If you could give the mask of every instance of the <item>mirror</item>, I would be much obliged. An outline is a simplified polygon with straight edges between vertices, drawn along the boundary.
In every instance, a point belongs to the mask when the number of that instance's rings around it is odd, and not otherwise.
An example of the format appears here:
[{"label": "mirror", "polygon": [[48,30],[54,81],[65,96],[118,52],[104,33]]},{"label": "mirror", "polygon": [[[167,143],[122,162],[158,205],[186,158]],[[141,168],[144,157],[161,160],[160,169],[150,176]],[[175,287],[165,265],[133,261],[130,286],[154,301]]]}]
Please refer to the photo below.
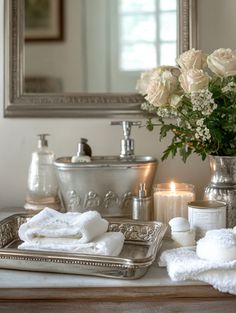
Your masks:
[{"label": "mirror", "polygon": [[5,12],[7,17],[5,25],[5,58],[6,94],[5,117],[116,117],[132,115],[141,115],[140,105],[143,98],[135,92],[136,82],[141,72],[159,65],[174,64],[177,55],[195,45],[196,41],[196,0],[63,0],[10,0],[5,2]]}]

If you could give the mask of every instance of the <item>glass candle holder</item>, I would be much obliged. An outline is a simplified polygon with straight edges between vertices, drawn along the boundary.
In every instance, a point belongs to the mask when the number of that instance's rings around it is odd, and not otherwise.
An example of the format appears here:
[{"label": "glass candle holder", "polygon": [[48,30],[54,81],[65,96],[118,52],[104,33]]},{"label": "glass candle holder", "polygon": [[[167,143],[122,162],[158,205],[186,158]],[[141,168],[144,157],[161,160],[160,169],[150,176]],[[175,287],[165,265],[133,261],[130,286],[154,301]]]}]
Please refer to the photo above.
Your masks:
[{"label": "glass candle holder", "polygon": [[173,182],[169,183],[164,183],[158,184],[154,186],[153,194],[154,202],[154,220],[162,222],[167,224],[172,218],[177,217],[183,217],[188,219],[188,203],[195,200],[195,195],[194,186],[190,184],[182,183],[176,183]]}]

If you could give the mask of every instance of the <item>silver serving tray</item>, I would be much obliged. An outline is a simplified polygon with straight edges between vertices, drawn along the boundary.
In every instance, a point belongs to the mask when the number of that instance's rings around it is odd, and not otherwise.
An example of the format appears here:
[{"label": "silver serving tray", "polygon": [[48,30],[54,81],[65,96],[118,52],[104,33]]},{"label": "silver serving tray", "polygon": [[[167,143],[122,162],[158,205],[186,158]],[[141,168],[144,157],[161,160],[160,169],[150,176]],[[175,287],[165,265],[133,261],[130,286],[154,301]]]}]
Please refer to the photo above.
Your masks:
[{"label": "silver serving tray", "polygon": [[18,236],[18,230],[21,224],[26,222],[32,215],[22,213],[13,215],[5,219],[0,222],[0,268],[33,271],[88,275],[124,279],[136,279],[144,275],[155,259],[157,252],[161,246],[162,240],[166,230],[166,226],[158,222],[142,222],[130,220],[115,219],[109,220],[109,231],[122,231],[125,236],[125,243],[122,251],[119,256],[114,257],[95,255],[46,251],[19,250],[18,246],[21,242]]}]

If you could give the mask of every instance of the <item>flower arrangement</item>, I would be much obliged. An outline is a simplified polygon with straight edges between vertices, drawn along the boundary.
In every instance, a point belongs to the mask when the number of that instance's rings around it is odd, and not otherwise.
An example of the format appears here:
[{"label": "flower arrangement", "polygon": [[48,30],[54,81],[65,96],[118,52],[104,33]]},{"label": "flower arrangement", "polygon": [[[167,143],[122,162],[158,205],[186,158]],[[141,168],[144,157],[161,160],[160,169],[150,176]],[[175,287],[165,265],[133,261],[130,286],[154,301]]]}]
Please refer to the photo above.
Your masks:
[{"label": "flower arrangement", "polygon": [[[170,131],[172,134],[172,141],[163,154],[162,160],[167,159],[171,154],[173,158],[178,151],[185,162],[191,153],[196,153],[201,156],[203,160],[210,154],[225,156],[236,156],[236,51],[221,48],[216,50],[208,56],[199,50],[192,49],[183,53],[177,60],[178,67],[166,66],[161,66],[150,71],[142,73],[140,79],[137,83],[137,89],[144,97],[145,101],[141,106],[143,110],[147,111],[149,117],[146,125],[149,130],[153,130],[154,126],[160,126],[160,139],[164,138]],[[153,113],[159,122],[153,122]]]}]

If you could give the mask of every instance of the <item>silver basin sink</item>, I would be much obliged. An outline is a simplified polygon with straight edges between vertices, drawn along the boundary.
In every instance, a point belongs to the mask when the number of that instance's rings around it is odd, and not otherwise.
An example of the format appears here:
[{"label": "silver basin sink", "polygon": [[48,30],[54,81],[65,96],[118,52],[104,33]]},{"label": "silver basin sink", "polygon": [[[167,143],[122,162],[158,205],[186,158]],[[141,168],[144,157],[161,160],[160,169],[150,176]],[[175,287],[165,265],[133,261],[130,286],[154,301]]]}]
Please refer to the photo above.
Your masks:
[{"label": "silver basin sink", "polygon": [[83,212],[89,210],[96,210],[100,212],[102,216],[113,217],[131,217],[131,212],[132,196],[137,195],[140,183],[145,183],[147,191],[150,194],[157,167],[157,159],[147,156],[136,156],[132,159],[123,159],[118,156],[93,156],[90,163],[71,163],[71,157],[66,157],[58,158],[55,162],[56,171],[63,205],[66,211]]}]

